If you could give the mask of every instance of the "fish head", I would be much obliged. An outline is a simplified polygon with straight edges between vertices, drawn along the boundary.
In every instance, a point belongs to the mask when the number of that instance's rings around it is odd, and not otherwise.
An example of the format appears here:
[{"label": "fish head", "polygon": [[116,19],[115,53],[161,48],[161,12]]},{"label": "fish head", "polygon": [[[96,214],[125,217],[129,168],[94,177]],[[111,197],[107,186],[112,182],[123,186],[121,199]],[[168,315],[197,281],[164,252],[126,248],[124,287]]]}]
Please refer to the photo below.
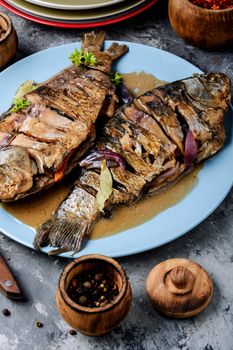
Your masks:
[{"label": "fish head", "polygon": [[210,73],[203,75],[194,75],[193,77],[183,80],[182,82],[184,85],[186,94],[194,101],[200,104],[200,109],[204,109],[205,107],[214,108],[221,108],[225,110],[229,104],[230,99],[231,83],[229,77],[222,73]]},{"label": "fish head", "polygon": [[33,175],[34,171],[33,168],[33,164],[30,159],[27,150],[22,147],[16,146],[7,146],[0,149],[0,200],[11,200],[16,197],[20,194],[27,191],[32,187],[33,183]]}]

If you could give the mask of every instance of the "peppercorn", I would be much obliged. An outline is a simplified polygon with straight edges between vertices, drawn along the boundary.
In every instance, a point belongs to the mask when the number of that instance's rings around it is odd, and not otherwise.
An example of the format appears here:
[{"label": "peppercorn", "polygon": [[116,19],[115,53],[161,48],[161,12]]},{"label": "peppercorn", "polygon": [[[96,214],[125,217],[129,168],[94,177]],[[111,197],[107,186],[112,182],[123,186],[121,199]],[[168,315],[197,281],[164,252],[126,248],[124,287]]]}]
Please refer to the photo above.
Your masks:
[{"label": "peppercorn", "polygon": [[38,328],[42,328],[43,327],[43,323],[38,321],[37,320],[36,325]]},{"label": "peppercorn", "polygon": [[81,296],[79,299],[79,304],[82,305],[86,305],[87,303],[87,297],[85,296]]},{"label": "peppercorn", "polygon": [[73,329],[72,328],[69,332],[69,334],[73,336],[77,335],[77,332]]},{"label": "peppercorn", "polygon": [[10,311],[6,308],[2,310],[2,314],[5,316],[10,316],[11,315]]},{"label": "peppercorn", "polygon": [[87,281],[83,283],[83,287],[88,289],[91,288],[91,283],[88,281]]}]

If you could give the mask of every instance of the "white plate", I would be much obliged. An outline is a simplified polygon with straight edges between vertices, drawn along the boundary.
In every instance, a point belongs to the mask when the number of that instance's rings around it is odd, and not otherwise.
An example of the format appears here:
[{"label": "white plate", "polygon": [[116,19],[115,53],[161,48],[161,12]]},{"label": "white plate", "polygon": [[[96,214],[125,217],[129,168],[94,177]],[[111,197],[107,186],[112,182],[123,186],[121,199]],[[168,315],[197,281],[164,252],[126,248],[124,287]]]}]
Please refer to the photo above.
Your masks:
[{"label": "white plate", "polygon": [[73,0],[26,0],[27,2],[38,5],[44,7],[52,8],[56,9],[73,10],[79,10],[94,9],[102,7],[104,7],[116,4],[126,0]]},{"label": "white plate", "polygon": [[[232,108],[226,116],[227,134],[227,141],[223,150],[213,158],[207,161],[198,175],[198,184],[181,202],[167,209],[146,223],[109,237],[89,241],[81,252],[75,256],[91,253],[97,253],[115,257],[123,256],[144,251],[164,244],[177,238],[192,229],[210,215],[223,200],[232,187],[233,180],[233,160],[232,123]],[[24,59],[11,66],[0,74],[0,112],[7,110],[14,94],[20,84],[29,78],[39,82],[45,80],[70,64],[68,57],[75,47],[80,47],[80,44],[73,43],[39,52]],[[198,68],[186,61],[170,53],[148,46],[125,42],[129,47],[129,53],[119,60],[115,69],[123,73],[138,71],[143,71],[154,74],[157,78],[166,81],[172,81],[190,76],[194,73],[202,73]],[[33,249],[32,243],[35,235],[34,229],[22,223],[0,208],[0,230],[11,238]],[[106,46],[110,45],[112,41],[107,41]],[[46,252],[50,249],[46,248],[42,250]],[[70,254],[62,254],[68,257]]]}]

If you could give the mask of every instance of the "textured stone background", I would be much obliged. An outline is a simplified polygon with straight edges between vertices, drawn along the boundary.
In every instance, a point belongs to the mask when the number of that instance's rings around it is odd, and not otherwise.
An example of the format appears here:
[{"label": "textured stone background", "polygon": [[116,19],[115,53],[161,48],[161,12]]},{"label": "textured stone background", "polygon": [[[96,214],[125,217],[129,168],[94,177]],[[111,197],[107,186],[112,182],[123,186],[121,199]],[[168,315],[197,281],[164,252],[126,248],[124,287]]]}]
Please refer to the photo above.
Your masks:
[{"label": "textured stone background", "polygon": [[[55,299],[55,292],[59,275],[61,271],[68,261],[61,259],[52,259],[24,247],[1,235],[0,239],[1,253],[6,257],[11,256],[9,263],[26,294],[26,302],[13,302],[0,295],[0,309],[7,307],[11,312],[11,316],[7,318],[0,313],[0,350],[23,350],[94,349],[159,350],[233,350],[233,207],[232,203],[233,193],[232,191],[218,209],[206,220],[188,234],[181,238],[160,248],[134,256],[118,259],[126,270],[133,288],[133,306],[126,321],[119,327],[108,335],[100,338],[90,338],[79,334],[74,337],[68,334],[69,328],[60,318],[56,310]],[[185,320],[164,319],[153,310],[146,299],[144,284],[148,272],[155,264],[165,259],[174,257],[181,257],[193,259],[204,266],[214,279],[214,293],[213,300],[208,309],[198,316]],[[125,40],[147,44],[166,50],[185,58],[205,71],[223,71],[233,78],[233,51],[230,46],[224,50],[208,52],[186,44],[171,30],[167,15],[167,1],[161,0],[159,4],[155,5],[146,13],[130,21],[107,27],[108,37],[115,40]],[[19,49],[16,60],[46,48],[80,40],[81,31],[50,28],[30,22],[10,14],[19,37]],[[44,323],[44,327],[39,329],[35,326],[38,320]],[[8,12],[0,7],[3,12]]]}]

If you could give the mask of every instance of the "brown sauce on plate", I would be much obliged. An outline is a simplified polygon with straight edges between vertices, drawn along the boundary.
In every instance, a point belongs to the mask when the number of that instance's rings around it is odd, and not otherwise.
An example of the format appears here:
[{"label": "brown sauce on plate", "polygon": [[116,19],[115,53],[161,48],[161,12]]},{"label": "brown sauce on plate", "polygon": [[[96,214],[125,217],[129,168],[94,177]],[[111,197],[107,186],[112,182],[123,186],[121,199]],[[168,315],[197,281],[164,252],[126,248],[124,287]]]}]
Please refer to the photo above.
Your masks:
[{"label": "brown sauce on plate", "polygon": [[2,207],[10,214],[20,221],[32,227],[37,228],[43,223],[52,217],[53,214],[62,202],[67,196],[69,192],[72,187],[72,183],[63,182],[55,185],[51,188],[43,191],[37,194],[25,198],[15,202],[6,203],[2,203]]},{"label": "brown sauce on plate", "polygon": [[137,73],[135,72],[122,74],[123,80],[132,95],[137,96],[142,94],[157,87],[161,85],[165,85],[167,83],[156,78],[151,74],[146,73],[142,71],[142,72]]},{"label": "brown sauce on plate", "polygon": [[184,177],[172,187],[157,195],[145,198],[133,205],[126,207],[117,207],[110,220],[101,219],[97,222],[89,235],[89,239],[95,239],[111,235],[131,228],[141,224],[151,219],[166,209],[178,203],[185,198],[192,189],[197,185],[198,181],[197,176],[203,165],[198,165],[195,169]]},{"label": "brown sauce on plate", "polygon": [[[143,223],[157,215],[164,210],[180,202],[196,185],[198,181],[197,176],[202,166],[200,164],[190,173],[181,179],[177,184],[156,196],[146,198],[135,204],[128,207],[120,207],[114,210],[112,217],[110,220],[102,219],[97,222],[89,236],[90,239],[95,239],[110,235],[136,226]],[[32,227],[37,228],[51,217],[61,203],[67,196],[72,187],[72,181],[69,178],[61,183],[57,184],[50,189],[13,203],[2,203],[3,208],[16,219]],[[124,82],[134,95],[139,95],[145,92],[165,83],[157,79],[152,75],[144,72],[136,73],[123,74]]]}]

